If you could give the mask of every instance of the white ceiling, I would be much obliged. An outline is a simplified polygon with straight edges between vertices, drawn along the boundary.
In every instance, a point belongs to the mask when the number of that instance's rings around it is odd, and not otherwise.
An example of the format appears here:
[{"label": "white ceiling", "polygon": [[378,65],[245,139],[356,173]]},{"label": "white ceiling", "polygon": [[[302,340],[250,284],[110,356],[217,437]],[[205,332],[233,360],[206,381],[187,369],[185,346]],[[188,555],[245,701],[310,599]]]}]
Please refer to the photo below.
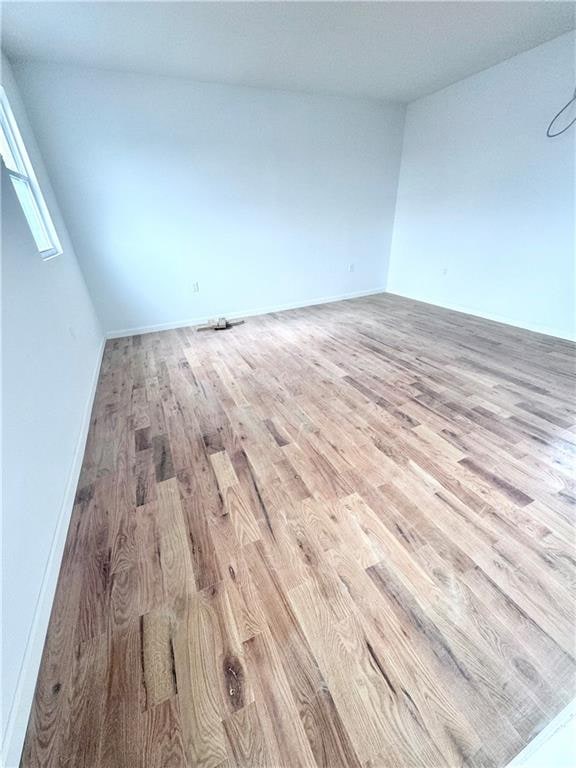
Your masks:
[{"label": "white ceiling", "polygon": [[574,2],[116,2],[3,2],[3,46],[12,60],[31,59],[109,69],[189,77],[198,80],[305,91],[336,93],[410,102],[574,28]]}]

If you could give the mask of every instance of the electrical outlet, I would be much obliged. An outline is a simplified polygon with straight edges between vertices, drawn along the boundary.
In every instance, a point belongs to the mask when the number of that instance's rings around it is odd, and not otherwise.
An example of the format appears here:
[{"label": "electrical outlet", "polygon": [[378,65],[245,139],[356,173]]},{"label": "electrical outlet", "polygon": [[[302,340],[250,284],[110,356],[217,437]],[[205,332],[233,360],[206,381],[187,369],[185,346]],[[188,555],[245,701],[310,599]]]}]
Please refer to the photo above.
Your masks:
[{"label": "electrical outlet", "polygon": [[197,282],[193,282],[192,285],[192,292],[194,293],[198,293],[199,291],[199,283]]},{"label": "electrical outlet", "polygon": [[355,264],[353,263],[349,263],[348,266],[348,272],[353,273],[355,269]]}]

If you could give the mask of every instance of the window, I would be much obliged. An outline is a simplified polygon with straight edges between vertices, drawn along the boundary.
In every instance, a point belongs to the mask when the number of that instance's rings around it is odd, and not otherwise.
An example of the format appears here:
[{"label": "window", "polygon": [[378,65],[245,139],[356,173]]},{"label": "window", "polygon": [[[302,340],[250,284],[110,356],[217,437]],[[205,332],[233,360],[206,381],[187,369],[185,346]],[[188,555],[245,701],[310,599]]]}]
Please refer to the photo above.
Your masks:
[{"label": "window", "polygon": [[4,89],[0,85],[0,153],[13,185],[41,257],[46,260],[54,257],[62,253],[61,245],[32,167]]}]

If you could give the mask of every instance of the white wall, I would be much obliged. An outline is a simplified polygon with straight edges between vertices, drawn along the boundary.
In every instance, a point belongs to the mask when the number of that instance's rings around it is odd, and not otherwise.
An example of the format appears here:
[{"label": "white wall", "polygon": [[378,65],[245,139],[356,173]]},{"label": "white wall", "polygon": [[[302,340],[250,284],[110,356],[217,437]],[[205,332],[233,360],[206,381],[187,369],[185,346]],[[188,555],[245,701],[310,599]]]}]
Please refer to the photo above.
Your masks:
[{"label": "white wall", "polygon": [[35,682],[82,453],[95,373],[100,361],[102,334],[35,144],[7,62],[2,60],[2,78],[65,252],[51,261],[41,261],[10,181],[2,166],[1,232],[2,254],[2,525],[2,722],[3,754],[6,766],[17,765]]},{"label": "white wall", "polygon": [[574,337],[574,289],[575,233],[574,202],[575,128],[553,141],[544,136],[549,120],[571,96],[575,85],[574,68],[575,35],[570,33],[408,105],[392,250],[387,291],[563,337]]},{"label": "white wall", "polygon": [[[184,79],[126,74],[29,63],[16,66],[16,73],[52,179],[100,317],[107,332],[192,322],[221,314],[237,314],[384,289],[398,174],[404,107],[361,100],[199,83]],[[200,293],[192,293],[193,282],[199,282]]]}]

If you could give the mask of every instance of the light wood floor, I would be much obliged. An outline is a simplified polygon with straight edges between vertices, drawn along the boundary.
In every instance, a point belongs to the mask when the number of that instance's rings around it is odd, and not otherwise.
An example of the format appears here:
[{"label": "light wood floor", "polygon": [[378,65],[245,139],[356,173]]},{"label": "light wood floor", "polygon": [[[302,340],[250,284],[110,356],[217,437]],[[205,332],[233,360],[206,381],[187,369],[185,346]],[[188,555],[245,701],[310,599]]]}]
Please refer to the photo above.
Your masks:
[{"label": "light wood floor", "polygon": [[122,768],[251,767],[504,766],[575,695],[573,467],[576,452],[573,344],[390,296],[380,296],[269,315],[217,334],[184,329],[115,340],[107,344],[80,481],[23,756],[23,766]]}]

